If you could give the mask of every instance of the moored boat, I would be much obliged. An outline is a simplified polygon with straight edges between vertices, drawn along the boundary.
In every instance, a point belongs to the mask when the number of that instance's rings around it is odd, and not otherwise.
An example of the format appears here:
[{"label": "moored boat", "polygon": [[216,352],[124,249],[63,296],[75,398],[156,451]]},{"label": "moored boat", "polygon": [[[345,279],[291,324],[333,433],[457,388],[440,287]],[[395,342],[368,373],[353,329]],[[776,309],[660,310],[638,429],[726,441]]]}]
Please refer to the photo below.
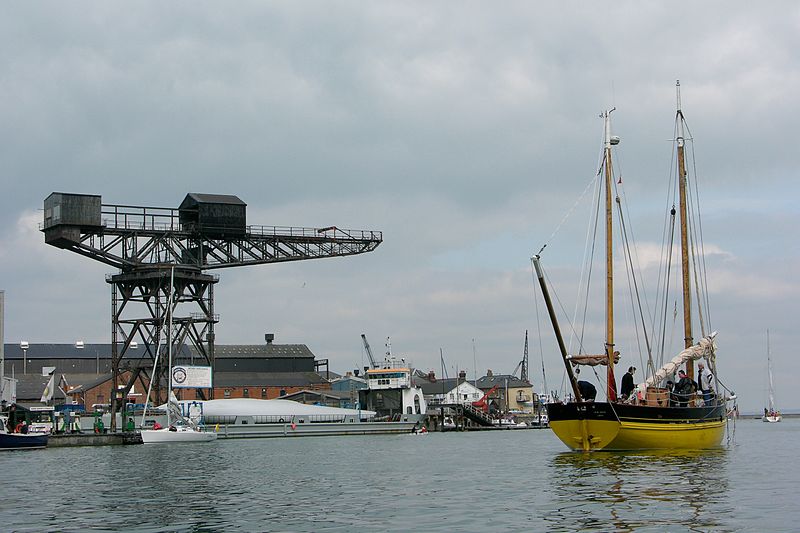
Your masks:
[{"label": "moored boat", "polygon": [[217,434],[213,432],[204,431],[182,424],[176,424],[167,428],[142,430],[141,435],[143,443],[147,444],[158,443],[186,443],[207,442],[216,440]]},{"label": "moored boat", "polygon": [[[700,294],[706,285],[692,276],[690,264],[695,266],[700,259],[693,256],[699,236],[690,234],[687,175],[684,145],[686,128],[681,106],[678,82],[676,126],[677,181],[675,190],[679,197],[679,207],[671,206],[669,221],[673,230],[677,221],[680,229],[683,315],[684,321],[684,350],[624,396],[617,396],[614,368],[621,356],[615,345],[614,332],[613,220],[615,203],[620,218],[623,212],[617,187],[612,160],[612,147],[619,143],[619,138],[611,135],[610,110],[600,115],[604,120],[604,142],[601,175],[605,199],[605,300],[606,329],[603,353],[569,355],[558,322],[538,255],[532,259],[564,363],[573,396],[572,401],[547,404],[549,425],[562,442],[574,450],[704,449],[719,446],[724,436],[727,410],[716,379],[708,380],[709,375],[716,376],[716,360],[715,333],[709,333],[708,314],[695,317],[702,329],[701,341],[694,344],[691,294],[693,288]],[[595,402],[572,370],[579,365],[605,366],[606,402]],[[698,390],[695,381],[694,362],[703,359],[708,364],[709,373],[702,382],[714,384],[707,390]],[[645,328],[641,302],[639,308],[648,368],[655,369],[653,349]],[[669,388],[679,367],[685,367],[686,376],[681,382],[686,391]],[[634,273],[629,270],[628,277],[634,281],[631,292],[639,292]],[[631,250],[626,247],[626,266],[632,256]],[[623,224],[624,245],[629,246],[626,229]],[[672,240],[667,251],[671,254]]]},{"label": "moored boat", "polygon": [[45,448],[48,442],[49,434],[45,433],[26,433],[10,432],[7,427],[8,419],[6,416],[0,416],[0,450],[9,450],[30,449]]},{"label": "moored boat", "polygon": [[[168,402],[164,407],[167,419],[167,428],[142,429],[140,433],[143,444],[166,443],[190,443],[209,442],[217,439],[217,433],[204,431],[202,426],[181,416],[178,402],[172,390],[172,350],[173,338],[172,333],[174,304],[174,266],[170,272],[170,282],[171,290],[169,300],[167,304],[167,337],[168,351],[169,387]],[[150,394],[149,388],[142,418],[142,425],[144,425]],[[155,363],[157,366],[159,355],[160,343],[156,353]],[[152,379],[150,384],[152,388]]]}]

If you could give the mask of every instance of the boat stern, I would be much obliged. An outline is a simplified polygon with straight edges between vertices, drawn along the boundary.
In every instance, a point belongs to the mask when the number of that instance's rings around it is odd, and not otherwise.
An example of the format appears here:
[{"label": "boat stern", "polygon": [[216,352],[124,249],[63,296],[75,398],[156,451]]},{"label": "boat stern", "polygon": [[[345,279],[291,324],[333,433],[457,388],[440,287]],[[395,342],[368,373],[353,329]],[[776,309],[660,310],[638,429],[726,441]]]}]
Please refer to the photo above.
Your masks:
[{"label": "boat stern", "polygon": [[606,404],[589,402],[581,403],[559,404],[548,404],[547,408],[550,428],[562,442],[570,448],[577,451],[588,451],[606,448],[618,435],[620,428],[620,424]]}]

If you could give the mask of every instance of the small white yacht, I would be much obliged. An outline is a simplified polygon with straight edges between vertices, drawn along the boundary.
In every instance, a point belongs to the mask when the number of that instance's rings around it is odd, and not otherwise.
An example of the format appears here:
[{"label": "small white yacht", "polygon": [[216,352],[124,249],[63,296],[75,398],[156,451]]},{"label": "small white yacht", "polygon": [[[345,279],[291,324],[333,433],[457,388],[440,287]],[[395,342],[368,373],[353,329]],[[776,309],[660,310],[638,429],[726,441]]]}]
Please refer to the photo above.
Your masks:
[{"label": "small white yacht", "polygon": [[166,428],[154,429],[145,429],[141,430],[141,435],[143,443],[147,444],[158,443],[182,443],[205,442],[216,440],[217,434],[213,432],[208,432],[180,423]]}]

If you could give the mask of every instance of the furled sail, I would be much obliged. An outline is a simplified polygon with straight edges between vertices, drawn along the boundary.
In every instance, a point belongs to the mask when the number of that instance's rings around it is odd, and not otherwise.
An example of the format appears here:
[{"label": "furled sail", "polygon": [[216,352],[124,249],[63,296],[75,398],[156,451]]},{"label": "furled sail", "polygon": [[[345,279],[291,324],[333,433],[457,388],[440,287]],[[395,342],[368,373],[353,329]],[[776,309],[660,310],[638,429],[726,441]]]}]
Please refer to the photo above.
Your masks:
[{"label": "furled sail", "polygon": [[[587,365],[589,366],[608,365],[608,357],[604,354],[595,355],[581,354],[571,355],[566,357],[573,365]],[[619,364],[620,355],[620,351],[614,351],[614,364]]]},{"label": "furled sail", "polygon": [[630,402],[636,397],[638,393],[644,394],[648,387],[656,386],[669,376],[674,375],[681,365],[690,360],[697,360],[703,358],[709,360],[713,359],[715,351],[715,344],[714,342],[717,332],[713,332],[708,336],[703,338],[696,344],[684,350],[663,366],[652,376],[636,387],[636,394],[631,394]]}]

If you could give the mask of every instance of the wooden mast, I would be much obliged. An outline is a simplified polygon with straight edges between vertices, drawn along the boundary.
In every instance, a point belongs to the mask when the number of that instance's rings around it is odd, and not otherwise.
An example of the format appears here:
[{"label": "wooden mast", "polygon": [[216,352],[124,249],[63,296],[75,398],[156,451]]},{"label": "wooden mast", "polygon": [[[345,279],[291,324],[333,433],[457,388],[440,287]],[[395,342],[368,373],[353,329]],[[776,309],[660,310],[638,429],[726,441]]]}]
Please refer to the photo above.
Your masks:
[{"label": "wooden mast", "polygon": [[611,146],[619,142],[618,138],[611,138],[610,114],[615,108],[603,113],[605,125],[604,145],[606,216],[606,331],[605,353],[607,358],[607,393],[608,401],[616,401],[616,384],[614,374],[614,316],[613,293],[613,240],[612,211],[612,190],[613,170],[611,152]]},{"label": "wooden mast", "polygon": [[[679,199],[681,243],[681,255],[683,299],[684,336],[684,348],[690,348],[693,344],[692,324],[691,315],[690,275],[689,264],[688,227],[687,182],[687,176],[685,160],[684,120],[681,108],[680,91],[680,84],[679,79],[676,83],[677,105],[677,146],[678,168]],[[693,361],[689,360],[686,364],[686,371],[689,378],[694,380],[694,368]]]},{"label": "wooden mast", "polygon": [[556,337],[565,367],[568,375],[575,399],[579,402],[583,401],[577,382],[575,375],[569,362],[567,352],[556,316],[539,261],[539,256],[535,255],[532,259],[540,285],[551,322],[553,326]]}]

